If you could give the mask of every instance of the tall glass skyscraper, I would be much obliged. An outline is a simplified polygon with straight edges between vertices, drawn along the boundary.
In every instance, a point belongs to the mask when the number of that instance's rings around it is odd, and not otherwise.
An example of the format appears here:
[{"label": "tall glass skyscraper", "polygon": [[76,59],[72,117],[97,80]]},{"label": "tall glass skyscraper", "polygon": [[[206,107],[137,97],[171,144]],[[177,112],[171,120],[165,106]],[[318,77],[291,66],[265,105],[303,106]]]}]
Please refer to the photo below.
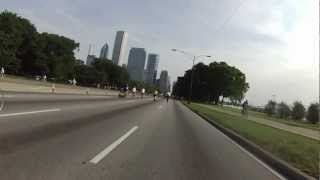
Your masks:
[{"label": "tall glass skyscraper", "polygon": [[139,81],[143,81],[144,79],[144,71],[146,59],[146,52],[144,48],[131,48],[129,54],[127,69],[129,73],[130,77],[130,79]]},{"label": "tall glass skyscraper", "polygon": [[149,54],[148,57],[148,59],[146,71],[146,77],[145,79],[146,83],[150,84],[151,85],[155,85],[156,78],[157,76],[157,72],[159,61],[159,55],[155,54]]},{"label": "tall glass skyscraper", "polygon": [[120,66],[125,63],[123,59],[123,55],[124,55],[127,42],[128,35],[127,32],[123,31],[117,31],[116,36],[116,37],[113,49],[112,59],[113,63]]},{"label": "tall glass skyscraper", "polygon": [[106,42],[101,49],[100,54],[100,58],[107,59],[108,59],[108,48],[109,50],[108,45]]},{"label": "tall glass skyscraper", "polygon": [[164,70],[162,71],[161,71],[159,83],[159,87],[161,92],[164,93],[169,92],[170,90],[170,78],[168,74],[168,71]]}]

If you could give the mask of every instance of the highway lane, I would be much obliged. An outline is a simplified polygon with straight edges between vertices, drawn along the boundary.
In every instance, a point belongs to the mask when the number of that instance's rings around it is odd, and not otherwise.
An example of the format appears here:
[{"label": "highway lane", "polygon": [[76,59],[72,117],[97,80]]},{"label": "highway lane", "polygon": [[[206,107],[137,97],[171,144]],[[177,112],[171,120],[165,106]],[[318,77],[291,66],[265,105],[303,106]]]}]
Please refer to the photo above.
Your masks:
[{"label": "highway lane", "polygon": [[[229,140],[217,130],[179,103],[171,101],[167,103],[163,101],[153,103],[151,99],[125,99],[114,101],[87,101],[85,105],[77,104],[58,107],[60,111],[4,117],[0,117],[0,179],[97,179],[269,179],[278,179],[280,178]],[[97,156],[99,161],[93,161]]]}]

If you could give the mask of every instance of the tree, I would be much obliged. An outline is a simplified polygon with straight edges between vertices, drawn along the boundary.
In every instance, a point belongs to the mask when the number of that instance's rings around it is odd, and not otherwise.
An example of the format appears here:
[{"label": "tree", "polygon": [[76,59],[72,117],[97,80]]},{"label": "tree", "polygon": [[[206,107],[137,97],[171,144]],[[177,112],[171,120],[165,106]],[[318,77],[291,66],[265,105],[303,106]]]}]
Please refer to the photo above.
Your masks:
[{"label": "tree", "polygon": [[0,65],[5,67],[8,73],[13,73],[18,74],[25,73],[26,69],[22,66],[30,61],[37,58],[37,47],[36,49],[37,41],[37,33],[36,29],[33,24],[32,24],[26,19],[18,16],[14,13],[9,12],[5,11],[0,14]]},{"label": "tree", "polygon": [[265,107],[265,109],[264,110],[267,115],[271,116],[275,114],[276,112],[276,107],[277,103],[275,101],[269,100],[269,101]]},{"label": "tree", "polygon": [[[246,81],[245,75],[238,69],[230,66],[224,62],[214,62],[208,65],[201,63],[196,64],[193,68],[193,76],[192,80],[193,84],[192,93],[192,100],[203,101],[208,101],[217,104],[219,103],[219,97],[226,97],[235,99],[239,101],[242,100],[250,85]],[[181,97],[188,98],[192,72],[190,68],[185,73],[183,77],[179,77],[173,88],[173,95],[177,97]]]},{"label": "tree", "polygon": [[315,104],[311,104],[308,109],[307,115],[307,119],[310,123],[315,124],[319,122],[319,103],[313,103]]},{"label": "tree", "polygon": [[277,111],[280,118],[282,118],[286,119],[290,117],[291,113],[290,107],[284,102],[281,102],[278,106],[278,107]]},{"label": "tree", "polygon": [[301,102],[295,101],[297,102],[294,102],[292,110],[292,119],[297,120],[301,120],[303,119],[305,115],[305,111],[306,111],[304,106]]},{"label": "tree", "polygon": [[39,35],[40,47],[43,57],[42,66],[47,68],[42,69],[43,73],[45,73],[55,78],[59,81],[65,81],[73,78],[74,67],[76,63],[76,60],[74,56],[74,51],[79,47],[79,43],[77,43],[73,40],[63,36],[56,35],[56,34],[43,33]]}]

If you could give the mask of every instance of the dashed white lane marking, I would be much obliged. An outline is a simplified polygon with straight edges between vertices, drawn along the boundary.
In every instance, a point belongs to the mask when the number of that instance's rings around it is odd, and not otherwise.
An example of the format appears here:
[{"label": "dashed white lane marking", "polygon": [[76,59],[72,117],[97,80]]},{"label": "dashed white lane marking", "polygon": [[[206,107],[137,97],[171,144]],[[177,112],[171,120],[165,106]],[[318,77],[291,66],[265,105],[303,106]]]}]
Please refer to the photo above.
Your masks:
[{"label": "dashed white lane marking", "polygon": [[118,139],[102,151],[89,161],[91,163],[96,164],[98,163],[106,156],[118,146],[126,139],[135,131],[138,129],[138,126],[136,126],[131,129],[125,134]]},{"label": "dashed white lane marking", "polygon": [[58,108],[54,108],[56,109],[48,109],[33,111],[24,112],[12,113],[4,114],[0,114],[0,118],[3,117],[18,116],[25,115],[36,114],[41,113],[54,112],[62,110]]}]

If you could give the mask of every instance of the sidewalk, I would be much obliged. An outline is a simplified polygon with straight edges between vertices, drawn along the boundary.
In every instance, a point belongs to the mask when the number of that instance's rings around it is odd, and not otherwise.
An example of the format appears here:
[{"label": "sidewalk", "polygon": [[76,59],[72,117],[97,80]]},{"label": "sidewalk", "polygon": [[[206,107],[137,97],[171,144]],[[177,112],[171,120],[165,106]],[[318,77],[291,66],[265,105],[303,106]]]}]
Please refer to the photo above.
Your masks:
[{"label": "sidewalk", "polygon": [[[273,121],[261,118],[249,116],[247,116],[246,119],[252,121],[269,126],[283,130],[300,135],[313,139],[318,140],[320,140],[320,132],[315,130],[308,129],[300,127],[291,126]],[[200,104],[196,104],[200,106],[201,106],[217,111],[231,115],[242,117],[243,117],[243,115],[239,113],[229,111],[218,108],[208,105]]]},{"label": "sidewalk", "polygon": [[52,93],[52,87],[54,87],[54,93],[59,94],[70,94],[87,95],[87,93],[90,95],[100,95],[117,96],[119,91],[101,89],[95,88],[89,88],[85,87],[68,85],[64,84],[54,84],[53,86],[53,83],[40,81],[24,79],[14,78],[10,77],[6,77],[6,78],[0,80],[0,89],[3,91],[25,92],[47,93]]}]

